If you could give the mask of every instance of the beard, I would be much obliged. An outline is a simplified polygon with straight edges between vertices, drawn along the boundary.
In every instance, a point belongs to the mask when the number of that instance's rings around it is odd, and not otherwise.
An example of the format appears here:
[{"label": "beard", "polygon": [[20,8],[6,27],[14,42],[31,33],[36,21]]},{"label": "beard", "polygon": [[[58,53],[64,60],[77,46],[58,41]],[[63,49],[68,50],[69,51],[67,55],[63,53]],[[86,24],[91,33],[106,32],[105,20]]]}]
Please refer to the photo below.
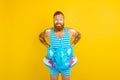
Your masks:
[{"label": "beard", "polygon": [[[58,23],[54,24],[55,31],[60,31],[64,29],[64,24],[63,24]],[[57,25],[60,24],[59,26]]]}]

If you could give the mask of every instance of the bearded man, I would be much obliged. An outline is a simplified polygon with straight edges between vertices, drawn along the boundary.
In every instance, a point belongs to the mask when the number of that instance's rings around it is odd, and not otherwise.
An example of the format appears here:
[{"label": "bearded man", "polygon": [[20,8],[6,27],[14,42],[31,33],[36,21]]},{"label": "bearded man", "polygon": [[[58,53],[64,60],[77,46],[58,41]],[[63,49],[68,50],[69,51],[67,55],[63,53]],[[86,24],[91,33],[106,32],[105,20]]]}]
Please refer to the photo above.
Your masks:
[{"label": "bearded man", "polygon": [[[72,28],[69,28],[64,25],[65,16],[64,15],[61,11],[56,11],[53,16],[54,20],[53,19],[54,25],[54,27],[47,29],[45,29],[41,34],[40,32],[39,38],[42,43],[48,48],[53,47],[51,48],[56,49],[60,47],[60,46],[64,47],[68,46],[72,46],[72,47],[80,40],[81,36],[79,32]],[[53,80],[58,80],[58,76],[60,72],[61,73],[62,79],[63,80],[70,80],[70,76],[71,70],[70,68],[62,70],[55,70],[50,68],[50,79]],[[51,65],[54,67],[55,65],[50,58],[46,56],[46,59],[48,59]],[[50,41],[50,44],[47,44],[49,43],[45,40],[46,36]],[[53,56],[55,57],[59,57],[61,54],[64,55],[64,51],[62,54],[61,52],[59,56]],[[72,37],[74,37],[74,40],[71,42],[70,42]],[[63,50],[63,49],[59,49],[58,53],[59,52],[61,51],[59,50]],[[53,53],[49,53],[52,55],[54,54],[54,50]],[[62,60],[58,60],[59,61],[63,60],[61,59],[63,58],[58,58]],[[56,52],[55,54],[57,54]],[[71,59],[73,59],[72,57]],[[57,63],[57,59],[56,62]],[[59,65],[58,67],[60,67]]]}]

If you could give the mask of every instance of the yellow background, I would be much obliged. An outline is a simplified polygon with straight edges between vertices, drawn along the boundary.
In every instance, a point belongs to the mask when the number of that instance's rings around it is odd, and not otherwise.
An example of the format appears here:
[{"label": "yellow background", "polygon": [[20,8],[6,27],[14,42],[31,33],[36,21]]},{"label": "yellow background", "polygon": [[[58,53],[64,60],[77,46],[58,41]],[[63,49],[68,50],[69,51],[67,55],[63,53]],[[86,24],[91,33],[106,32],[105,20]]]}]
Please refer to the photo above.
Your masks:
[{"label": "yellow background", "polygon": [[1,0],[0,3],[0,58],[0,80],[49,80],[49,76],[48,69],[43,63],[42,60],[46,54],[46,47],[40,43],[38,35],[45,29],[53,26],[53,15],[55,11],[59,10],[63,12],[65,16],[65,25],[67,26],[75,29],[81,33],[81,39],[79,43],[74,47],[75,49],[75,55],[76,55],[78,59],[78,63],[77,64],[72,70],[71,80],[120,80],[120,25],[120,4],[119,0],[81,0],[27,0]]}]

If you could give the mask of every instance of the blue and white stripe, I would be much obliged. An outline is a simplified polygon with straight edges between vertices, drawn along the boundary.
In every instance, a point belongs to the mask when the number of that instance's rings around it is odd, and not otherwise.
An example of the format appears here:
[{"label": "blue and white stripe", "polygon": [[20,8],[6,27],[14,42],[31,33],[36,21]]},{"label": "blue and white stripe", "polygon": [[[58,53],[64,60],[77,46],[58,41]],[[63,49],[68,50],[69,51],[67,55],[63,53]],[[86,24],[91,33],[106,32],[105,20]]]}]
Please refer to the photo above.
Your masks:
[{"label": "blue and white stripe", "polygon": [[54,29],[53,27],[50,35],[50,46],[55,47],[53,48],[57,48],[61,46],[64,47],[66,47],[70,45],[70,38],[68,32],[68,30],[65,26],[64,29],[64,36],[61,38],[56,37],[54,33]]}]

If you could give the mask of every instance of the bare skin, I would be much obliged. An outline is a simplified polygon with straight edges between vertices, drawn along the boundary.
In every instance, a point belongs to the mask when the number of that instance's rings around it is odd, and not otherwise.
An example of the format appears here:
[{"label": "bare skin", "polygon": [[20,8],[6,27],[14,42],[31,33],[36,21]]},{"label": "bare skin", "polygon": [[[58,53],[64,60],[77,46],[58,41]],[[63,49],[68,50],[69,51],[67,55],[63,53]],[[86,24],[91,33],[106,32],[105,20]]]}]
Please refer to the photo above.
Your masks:
[{"label": "bare skin", "polygon": [[[55,36],[59,38],[62,38],[64,35],[64,19],[63,15],[59,14],[60,15],[56,15],[54,18],[54,30],[55,28],[54,32]],[[44,44],[47,48],[50,47],[50,46],[45,39],[45,37],[50,38],[51,28],[44,30],[39,36],[40,41]],[[79,41],[81,36],[80,37],[80,33],[75,30],[71,28],[68,28],[68,33],[71,39],[71,37],[74,37],[74,39],[72,43],[70,44],[73,46]],[[58,80],[58,76],[60,75],[55,75],[57,76],[50,76],[50,80]],[[62,80],[70,80],[70,76],[66,76],[62,75]]]},{"label": "bare skin", "polygon": [[[68,27],[68,32],[71,39],[71,37],[75,37],[75,38],[71,44],[73,47],[80,39],[80,33],[73,29],[69,28]],[[51,29],[47,29],[39,35],[39,38],[42,43],[48,48],[50,45],[46,42],[45,37],[51,38],[50,37]],[[64,35],[64,30],[61,31],[55,32],[54,31],[55,36],[59,38],[63,37]]]}]

